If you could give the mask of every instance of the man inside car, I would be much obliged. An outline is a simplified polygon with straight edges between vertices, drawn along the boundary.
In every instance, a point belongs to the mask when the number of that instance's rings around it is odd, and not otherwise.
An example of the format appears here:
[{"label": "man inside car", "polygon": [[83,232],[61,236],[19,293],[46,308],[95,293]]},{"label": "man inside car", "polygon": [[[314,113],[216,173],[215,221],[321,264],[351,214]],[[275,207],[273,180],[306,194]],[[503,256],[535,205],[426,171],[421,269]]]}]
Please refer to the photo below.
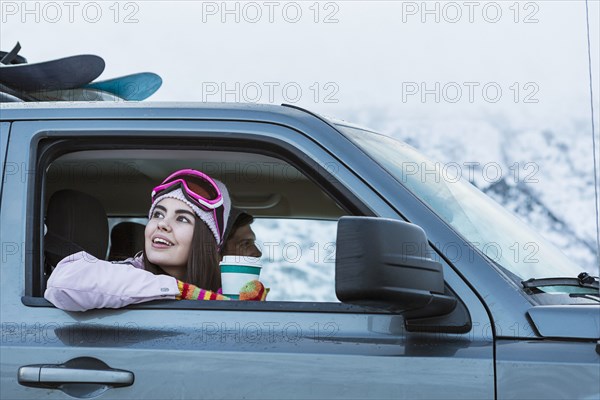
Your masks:
[{"label": "man inside car", "polygon": [[231,213],[225,233],[224,237],[225,239],[223,247],[221,251],[221,257],[231,255],[260,258],[263,255],[256,245],[256,236],[250,226],[254,221],[254,217],[242,210],[232,207]]}]

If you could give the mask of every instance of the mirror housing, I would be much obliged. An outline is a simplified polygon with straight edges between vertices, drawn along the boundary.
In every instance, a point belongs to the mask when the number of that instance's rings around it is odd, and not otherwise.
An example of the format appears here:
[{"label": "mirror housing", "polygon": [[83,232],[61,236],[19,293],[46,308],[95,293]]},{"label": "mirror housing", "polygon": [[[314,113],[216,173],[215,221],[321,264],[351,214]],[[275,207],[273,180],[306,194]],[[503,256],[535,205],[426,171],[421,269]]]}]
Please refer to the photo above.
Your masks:
[{"label": "mirror housing", "polygon": [[456,298],[445,291],[444,277],[441,264],[431,259],[428,254],[430,248],[425,232],[419,226],[401,221],[383,218],[363,217],[343,217],[338,221],[335,277],[337,298],[343,302],[403,313],[406,318],[423,318],[434,317],[448,314],[456,308],[457,302]]}]

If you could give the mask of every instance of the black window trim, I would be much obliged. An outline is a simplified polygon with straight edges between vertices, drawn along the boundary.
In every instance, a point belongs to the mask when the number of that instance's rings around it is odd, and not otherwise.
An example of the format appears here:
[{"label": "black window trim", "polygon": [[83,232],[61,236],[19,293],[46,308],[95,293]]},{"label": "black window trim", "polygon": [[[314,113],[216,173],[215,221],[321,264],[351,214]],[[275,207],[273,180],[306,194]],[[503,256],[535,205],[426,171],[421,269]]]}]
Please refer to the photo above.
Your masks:
[{"label": "black window trim", "polygon": [[[297,150],[293,144],[274,137],[243,133],[233,133],[224,138],[222,133],[208,134],[201,137],[189,137],[189,132],[184,136],[178,137],[175,131],[169,132],[169,138],[161,137],[146,138],[141,137],[92,136],[82,137],[65,136],[60,137],[55,130],[52,137],[40,135],[37,143],[32,142],[30,154],[32,163],[35,169],[35,179],[30,180],[29,193],[34,193],[33,197],[28,196],[28,223],[26,234],[32,246],[29,250],[25,262],[25,294],[22,298],[22,303],[27,306],[38,307],[55,307],[42,297],[45,284],[42,242],[45,184],[45,170],[50,163],[64,154],[84,150],[133,149],[168,149],[205,150],[240,152],[267,155],[289,163],[305,175],[331,197],[336,200],[345,211],[353,215],[375,216],[374,211],[360,201],[354,194],[314,160],[304,159],[296,154]],[[339,303],[274,301],[266,302],[249,302],[245,305],[233,307],[231,302],[208,302],[176,301],[156,301],[124,307],[124,309],[199,309],[203,310],[220,309],[238,309],[268,311],[285,311],[370,313],[389,314],[388,310],[379,310]],[[322,150],[333,158],[327,151]]]}]

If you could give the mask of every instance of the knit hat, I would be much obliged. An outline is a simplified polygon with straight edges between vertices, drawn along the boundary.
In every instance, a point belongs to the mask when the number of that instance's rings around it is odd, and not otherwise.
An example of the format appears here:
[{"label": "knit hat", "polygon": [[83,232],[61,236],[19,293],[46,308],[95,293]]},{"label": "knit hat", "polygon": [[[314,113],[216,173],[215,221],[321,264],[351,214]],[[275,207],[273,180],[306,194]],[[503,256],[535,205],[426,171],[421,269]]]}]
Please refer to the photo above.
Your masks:
[{"label": "knit hat", "polygon": [[191,202],[184,194],[181,188],[168,192],[156,198],[150,208],[148,218],[151,219],[156,205],[165,198],[171,198],[179,200],[188,205],[199,218],[209,227],[215,238],[217,245],[220,247],[222,243],[225,228],[227,225],[231,208],[231,200],[226,186],[220,181],[214,179],[222,194],[224,211],[223,216],[223,231],[219,232],[215,218],[215,213],[211,210],[206,212]]}]

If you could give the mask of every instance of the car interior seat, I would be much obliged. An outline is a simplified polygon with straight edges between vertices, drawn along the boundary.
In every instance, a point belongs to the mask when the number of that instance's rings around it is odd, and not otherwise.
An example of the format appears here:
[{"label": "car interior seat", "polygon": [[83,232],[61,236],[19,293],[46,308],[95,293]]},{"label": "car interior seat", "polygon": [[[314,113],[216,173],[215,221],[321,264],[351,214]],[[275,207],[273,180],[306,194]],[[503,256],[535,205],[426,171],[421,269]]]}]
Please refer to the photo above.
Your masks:
[{"label": "car interior seat", "polygon": [[121,222],[113,227],[110,236],[111,240],[111,244],[108,259],[112,261],[121,261],[133,256],[144,249],[144,235],[145,227],[143,224],[132,222]]},{"label": "car interior seat", "polygon": [[105,210],[99,200],[83,192],[68,189],[58,191],[51,196],[47,209],[45,222],[47,230],[45,234],[44,242],[47,267],[54,268],[58,262],[67,256],[83,250],[99,259],[105,259],[108,246],[108,220]]}]

